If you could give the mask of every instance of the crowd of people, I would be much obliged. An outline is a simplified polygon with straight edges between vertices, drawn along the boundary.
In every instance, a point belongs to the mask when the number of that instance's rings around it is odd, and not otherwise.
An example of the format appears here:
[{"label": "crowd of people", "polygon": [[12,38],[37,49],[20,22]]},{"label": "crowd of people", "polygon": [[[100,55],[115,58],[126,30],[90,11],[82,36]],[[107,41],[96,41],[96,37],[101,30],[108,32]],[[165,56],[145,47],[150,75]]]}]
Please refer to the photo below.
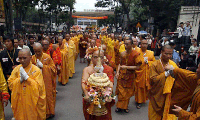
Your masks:
[{"label": "crowd of people", "polygon": [[[117,99],[115,112],[122,112],[129,113],[128,105],[132,96],[135,96],[136,108],[140,109],[147,100],[150,100],[148,109],[149,115],[149,120],[166,120],[179,118],[181,120],[200,119],[199,112],[199,88],[200,68],[197,67],[200,59],[199,49],[195,38],[185,37],[187,43],[191,45],[188,50],[186,46],[183,51],[176,51],[177,40],[182,40],[167,36],[156,36],[155,38],[149,34],[115,34],[113,33],[109,34],[105,31],[94,33],[75,31],[69,34],[30,34],[25,37],[18,35],[13,36],[6,35],[1,38],[0,45],[0,60],[1,64],[0,71],[0,90],[1,94],[0,117],[4,120],[3,104],[7,105],[9,100],[11,103],[11,107],[14,115],[13,119],[20,120],[41,120],[53,117],[55,116],[56,95],[59,91],[56,90],[57,81],[62,85],[66,85],[75,73],[75,61],[80,57],[80,63],[86,63],[89,65],[83,71],[81,81],[83,93],[83,112],[86,120],[112,120],[111,107],[116,104],[114,99],[110,99],[106,100],[106,107],[109,112],[105,115],[100,116],[90,115],[87,111],[90,100],[89,92],[87,88],[89,76],[94,73],[98,58],[101,58],[101,63],[104,68],[103,72],[107,74],[111,83],[112,92],[117,96]],[[186,111],[190,103],[191,105],[190,113]],[[113,84],[116,84],[116,91],[113,91]],[[117,83],[114,83],[114,76],[117,80]]]}]

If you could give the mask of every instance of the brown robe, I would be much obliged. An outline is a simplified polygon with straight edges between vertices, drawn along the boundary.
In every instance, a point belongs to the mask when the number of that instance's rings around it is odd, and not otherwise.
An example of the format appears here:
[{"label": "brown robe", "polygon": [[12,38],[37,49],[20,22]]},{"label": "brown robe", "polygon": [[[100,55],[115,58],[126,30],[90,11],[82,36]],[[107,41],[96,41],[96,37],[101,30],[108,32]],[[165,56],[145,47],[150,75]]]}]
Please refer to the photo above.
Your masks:
[{"label": "brown robe", "polygon": [[[115,94],[117,95],[118,99],[117,105],[116,103],[117,108],[124,109],[128,109],[128,106],[130,98],[134,95],[134,86],[135,72],[134,70],[120,69],[119,73],[119,77],[118,77],[116,90]],[[120,65],[132,66],[136,66],[136,59],[139,55],[139,53],[134,50],[133,49],[131,53],[124,56],[121,55],[121,60],[119,61],[121,61]]]},{"label": "brown robe", "polygon": [[[48,54],[44,53],[43,54],[41,59],[40,57],[40,61],[41,61],[43,65],[42,72],[44,83],[45,83],[46,95],[47,103],[46,101],[47,105],[46,104],[47,109],[46,110],[47,118],[51,116],[49,115],[55,115],[55,110],[56,94],[56,80],[54,76],[58,75],[57,74],[56,68],[54,63],[50,56]],[[35,55],[33,55],[32,58],[32,62],[35,66],[37,62],[37,59]]]}]

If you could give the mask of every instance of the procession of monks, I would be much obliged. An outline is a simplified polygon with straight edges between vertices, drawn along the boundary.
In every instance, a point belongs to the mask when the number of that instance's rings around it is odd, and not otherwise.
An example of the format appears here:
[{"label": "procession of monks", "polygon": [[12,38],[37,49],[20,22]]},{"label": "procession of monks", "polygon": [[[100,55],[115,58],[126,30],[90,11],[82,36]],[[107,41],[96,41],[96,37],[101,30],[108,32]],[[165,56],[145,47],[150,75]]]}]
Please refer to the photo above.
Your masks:
[{"label": "procession of monks", "polygon": [[[10,98],[11,105],[14,116],[13,119],[20,120],[44,120],[55,116],[56,94],[58,92],[56,89],[57,80],[62,85],[66,85],[75,73],[75,63],[79,54],[80,63],[88,62],[88,66],[83,71],[81,82],[83,93],[83,112],[86,120],[112,120],[111,107],[116,104],[115,112],[122,112],[129,113],[129,104],[131,96],[135,96],[136,108],[140,109],[145,102],[149,99],[148,116],[149,120],[176,120],[177,118],[181,120],[200,120],[200,84],[199,80],[200,76],[200,65],[196,73],[180,68],[171,60],[173,51],[173,49],[170,45],[166,45],[162,48],[160,57],[157,61],[154,56],[154,52],[148,49],[148,41],[145,39],[140,40],[140,47],[138,47],[138,40],[129,34],[129,36],[110,34],[103,32],[99,35],[95,33],[84,33],[78,32],[57,36],[54,42],[50,36],[44,36],[42,41],[35,40],[33,36],[29,36],[30,44],[28,48],[23,48],[19,50],[14,47],[14,39],[11,37],[4,37],[3,42],[7,48],[0,53],[1,68],[0,66],[0,92],[1,96],[0,107],[0,119],[4,120],[4,103],[6,106]],[[101,61],[104,68],[103,72],[107,74],[111,83],[112,88],[113,93],[117,96],[117,100],[110,100],[105,104],[108,111],[106,115],[100,116],[90,115],[87,111],[90,102],[87,89],[86,89],[89,76],[94,73],[98,55],[100,55]],[[5,63],[9,67],[10,73],[6,73],[7,67],[6,69]],[[116,91],[113,91],[114,83],[116,86]],[[189,105],[191,105],[190,112],[187,111]],[[114,80],[114,76],[117,80],[116,84]]]}]

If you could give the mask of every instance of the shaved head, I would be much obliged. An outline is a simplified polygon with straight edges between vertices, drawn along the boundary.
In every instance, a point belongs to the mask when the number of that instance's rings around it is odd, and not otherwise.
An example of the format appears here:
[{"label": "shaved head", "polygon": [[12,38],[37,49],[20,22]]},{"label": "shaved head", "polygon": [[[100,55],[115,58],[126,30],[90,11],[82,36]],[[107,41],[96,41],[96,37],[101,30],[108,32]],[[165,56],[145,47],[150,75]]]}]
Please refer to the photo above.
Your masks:
[{"label": "shaved head", "polygon": [[31,56],[31,52],[30,49],[26,48],[22,49],[18,52],[20,53],[21,52],[29,56]]},{"label": "shaved head", "polygon": [[[42,49],[42,45],[39,43],[37,42],[33,44],[33,48],[37,48]],[[46,40],[45,39],[45,41],[46,41]]]},{"label": "shaved head", "polygon": [[42,43],[43,48],[46,52],[47,49],[48,51],[49,45],[50,44],[48,40],[43,40]]},{"label": "shaved head", "polygon": [[165,49],[172,49],[173,51],[173,49],[170,45],[166,45],[162,47],[162,51],[165,51]]},{"label": "shaved head", "polygon": [[30,49],[26,48],[27,49],[21,49],[18,54],[19,62],[22,64],[23,68],[26,68],[30,63],[32,57],[31,54]]},{"label": "shaved head", "polygon": [[39,43],[34,43],[33,47],[35,54],[36,57],[41,57],[43,53],[43,49],[41,44]]}]

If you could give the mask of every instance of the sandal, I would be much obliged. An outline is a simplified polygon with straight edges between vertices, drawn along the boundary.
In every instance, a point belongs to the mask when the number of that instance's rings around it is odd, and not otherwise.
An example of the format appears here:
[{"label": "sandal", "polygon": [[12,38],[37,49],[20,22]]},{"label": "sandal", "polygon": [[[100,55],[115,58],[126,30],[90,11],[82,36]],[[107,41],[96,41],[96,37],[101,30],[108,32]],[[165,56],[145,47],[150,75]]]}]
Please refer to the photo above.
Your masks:
[{"label": "sandal", "polygon": [[125,114],[126,113],[129,113],[129,109],[124,109]]},{"label": "sandal", "polygon": [[141,103],[137,103],[136,108],[139,109],[141,108]]},{"label": "sandal", "polygon": [[121,112],[121,109],[120,108],[116,108],[115,111],[116,112]]}]

